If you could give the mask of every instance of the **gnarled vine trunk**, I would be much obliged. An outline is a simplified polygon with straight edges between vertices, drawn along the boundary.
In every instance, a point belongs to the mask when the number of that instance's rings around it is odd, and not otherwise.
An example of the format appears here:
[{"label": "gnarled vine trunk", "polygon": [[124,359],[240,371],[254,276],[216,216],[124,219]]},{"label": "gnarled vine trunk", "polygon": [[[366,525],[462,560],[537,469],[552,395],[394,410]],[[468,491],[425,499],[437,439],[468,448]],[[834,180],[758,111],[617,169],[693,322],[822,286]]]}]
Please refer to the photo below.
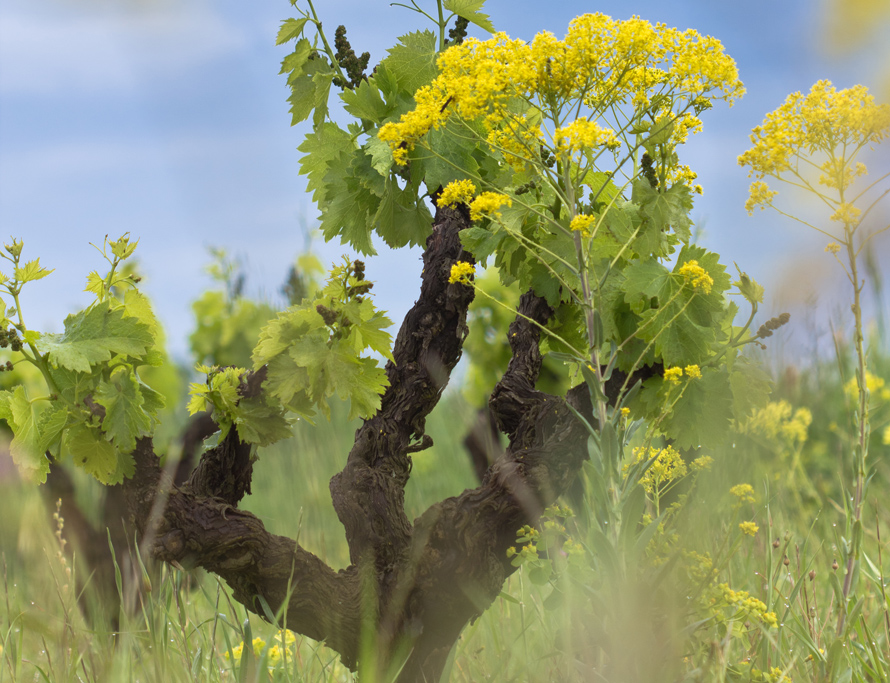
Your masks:
[{"label": "gnarled vine trunk", "polygon": [[[125,484],[131,513],[145,547],[160,560],[184,566],[200,566],[222,577],[232,588],[235,598],[261,617],[268,618],[262,602],[283,614],[288,628],[321,641],[340,653],[344,665],[356,668],[367,629],[376,635],[377,655],[383,667],[404,660],[398,682],[438,681],[449,653],[464,626],[492,603],[513,569],[506,553],[522,524],[531,523],[567,487],[586,457],[587,431],[568,406],[590,413],[587,387],[581,386],[562,398],[536,391],[535,384],[541,363],[538,325],[546,323],[553,310],[531,291],[522,296],[519,311],[507,335],[513,353],[508,369],[491,395],[489,408],[509,442],[506,452],[491,466],[479,487],[434,505],[412,523],[404,510],[404,489],[411,471],[410,454],[432,445],[424,427],[461,355],[472,288],[447,282],[451,266],[458,260],[473,262],[472,256],[462,250],[458,233],[470,223],[465,209],[439,208],[426,246],[420,296],[401,326],[387,371],[390,383],[378,412],[358,429],[343,470],[330,481],[331,496],[349,545],[351,565],[337,572],[291,539],[269,533],[257,517],[236,507],[250,489],[253,464],[249,446],[239,443],[234,429],[219,446],[206,452],[188,480],[178,487],[165,481],[150,439],[140,440],[135,451],[136,475]],[[248,392],[261,391],[262,369],[248,383]]]}]

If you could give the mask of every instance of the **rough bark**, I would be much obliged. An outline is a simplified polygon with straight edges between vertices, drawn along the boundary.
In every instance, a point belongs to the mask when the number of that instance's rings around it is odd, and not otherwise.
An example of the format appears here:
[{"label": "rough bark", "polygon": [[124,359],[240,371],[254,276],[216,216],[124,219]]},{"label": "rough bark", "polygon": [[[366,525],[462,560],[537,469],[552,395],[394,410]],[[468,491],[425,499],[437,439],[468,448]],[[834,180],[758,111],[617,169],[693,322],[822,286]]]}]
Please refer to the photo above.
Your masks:
[{"label": "rough bark", "polygon": [[[249,488],[254,458],[250,448],[238,442],[234,430],[215,448],[206,452],[188,480],[178,486],[164,477],[149,439],[140,440],[136,450],[136,475],[126,483],[130,509],[144,546],[156,558],[181,566],[200,566],[219,575],[233,588],[235,598],[264,619],[261,597],[275,612],[283,606],[287,628],[322,641],[340,653],[345,666],[357,665],[363,626],[373,628],[382,665],[405,659],[398,682],[438,681],[449,652],[466,623],[482,613],[496,597],[513,568],[505,554],[521,525],[535,522],[543,509],[564,491],[585,458],[587,433],[566,403],[587,414],[590,410],[586,386],[572,390],[566,400],[534,389],[541,364],[538,327],[527,318],[544,325],[552,312],[544,300],[530,292],[524,295],[508,336],[513,358],[489,401],[493,417],[510,442],[506,452],[487,470],[481,486],[434,505],[411,524],[404,511],[404,488],[411,471],[410,454],[432,445],[424,430],[425,420],[438,401],[461,354],[472,287],[448,283],[449,270],[456,260],[473,261],[461,248],[458,232],[470,224],[466,210],[439,209],[426,246],[420,296],[400,328],[394,347],[395,362],[386,366],[390,383],[377,414],[360,426],[343,470],[330,481],[331,495],[349,545],[351,565],[338,573],[290,539],[269,533],[257,517],[236,507]],[[247,385],[256,390],[263,377],[250,376]]]}]

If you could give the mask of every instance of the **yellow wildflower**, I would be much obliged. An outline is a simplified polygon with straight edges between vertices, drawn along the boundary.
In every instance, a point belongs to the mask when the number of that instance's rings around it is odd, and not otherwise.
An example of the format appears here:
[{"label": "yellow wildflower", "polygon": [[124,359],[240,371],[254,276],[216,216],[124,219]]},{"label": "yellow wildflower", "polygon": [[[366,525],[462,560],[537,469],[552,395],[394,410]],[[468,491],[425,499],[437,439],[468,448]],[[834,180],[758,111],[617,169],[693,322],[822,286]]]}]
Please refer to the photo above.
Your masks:
[{"label": "yellow wildflower", "polygon": [[627,407],[622,407],[620,411],[621,415],[626,418],[630,415],[630,409]]},{"label": "yellow wildflower", "polygon": [[471,202],[476,190],[474,183],[469,180],[461,180],[448,183],[443,190],[439,198],[438,204],[453,207],[458,204],[468,204]]},{"label": "yellow wildflower", "polygon": [[619,144],[615,133],[610,129],[603,128],[596,123],[585,119],[578,119],[566,126],[555,129],[554,140],[557,150],[567,152],[573,150],[590,149],[601,146],[614,147]]},{"label": "yellow wildflower", "polygon": [[[798,92],[791,94],[779,108],[767,115],[762,124],[752,130],[751,139],[754,146],[738,158],[738,164],[749,167],[749,175],[762,178],[768,175],[778,178],[787,171],[797,176],[798,158],[822,151],[835,159],[834,163],[824,164],[819,168],[823,173],[819,180],[822,184],[838,188],[846,187],[854,177],[868,173],[864,164],[852,165],[855,150],[882,141],[890,132],[890,106],[875,104],[874,99],[862,85],[839,91],[827,80],[816,82],[807,95]],[[749,212],[756,204],[767,204],[761,191],[765,187],[754,183],[748,203]],[[846,150],[851,150],[851,157],[845,157]],[[838,149],[845,150],[840,154],[834,154]]]},{"label": "yellow wildflower", "polygon": [[835,242],[830,242],[825,248],[825,252],[829,253],[836,254],[841,251],[841,247]]},{"label": "yellow wildflower", "polygon": [[830,219],[834,221],[842,222],[846,225],[852,225],[858,223],[858,220],[861,213],[860,209],[849,203],[841,203]]},{"label": "yellow wildflower", "polygon": [[847,189],[852,183],[854,179],[867,174],[867,168],[863,163],[859,162],[854,165],[848,162],[843,158],[832,158],[823,163],[819,168],[823,172],[819,178],[819,183],[826,186],[843,191]]},{"label": "yellow wildflower", "polygon": [[[793,410],[791,404],[784,400],[770,403],[751,414],[747,420],[738,426],[738,432],[766,437],[769,441],[782,443],[792,450],[796,449],[806,441],[809,427],[812,421],[812,415],[808,408],[803,407]],[[852,388],[855,394],[855,383]]]},{"label": "yellow wildflower", "polygon": [[511,206],[513,201],[506,195],[494,192],[483,192],[470,203],[471,220],[475,221],[479,220],[488,214],[500,217],[501,213],[497,210],[502,206]]},{"label": "yellow wildflower", "polygon": [[683,276],[686,282],[691,283],[694,289],[700,289],[706,294],[710,293],[714,282],[713,278],[709,275],[705,269],[698,264],[697,260],[690,260],[682,265],[678,271],[679,275]]},{"label": "yellow wildflower", "polygon": [[[884,379],[870,371],[866,370],[866,387],[870,395],[884,398],[883,391],[886,383]],[[858,397],[859,385],[857,377],[852,377],[844,386],[844,392],[851,401],[855,401]]]},{"label": "yellow wildflower", "polygon": [[672,367],[665,370],[663,376],[666,381],[673,383],[679,383],[680,379],[683,374],[683,369],[680,367]]},{"label": "yellow wildflower", "polygon": [[452,265],[448,281],[450,284],[459,283],[466,285],[471,285],[472,283],[470,278],[475,274],[475,267],[473,264],[461,261],[459,261]]},{"label": "yellow wildflower", "polygon": [[754,489],[750,484],[740,484],[732,487],[730,490],[730,494],[738,498],[737,505],[748,502],[749,503],[755,502]]},{"label": "yellow wildflower", "polygon": [[691,469],[695,472],[701,471],[709,469],[713,463],[713,458],[709,456],[701,456],[690,463]]},{"label": "yellow wildflower", "polygon": [[[437,59],[438,77],[414,94],[415,107],[396,123],[385,124],[377,135],[390,146],[397,161],[404,162],[408,153],[428,132],[445,124],[452,116],[479,125],[483,137],[516,168],[533,157],[542,138],[542,115],[552,102],[585,104],[601,111],[615,104],[649,108],[660,114],[669,114],[668,107],[694,103],[698,110],[705,109],[712,99],[734,100],[744,92],[735,63],[724,52],[722,44],[714,38],[647,22],[637,17],[621,22],[602,14],[586,14],[573,19],[563,41],[546,32],[538,34],[530,45],[498,32],[485,42],[471,37],[441,53]],[[613,132],[592,121],[581,119],[562,128],[555,144],[565,150],[619,144]],[[673,142],[681,141],[701,125],[695,116],[686,113],[674,123]],[[653,107],[651,94],[671,92],[676,97],[663,97],[660,107]],[[532,113],[515,111],[518,100],[532,104]]]},{"label": "yellow wildflower", "polygon": [[775,627],[778,623],[777,618],[774,612],[768,612],[766,606],[763,602],[756,598],[751,597],[747,591],[734,591],[725,583],[718,585],[717,589],[720,591],[720,597],[729,605],[738,608],[743,616],[755,618],[769,626]]},{"label": "yellow wildflower", "polygon": [[743,534],[754,537],[760,528],[753,522],[747,521],[739,524],[739,528]]},{"label": "yellow wildflower", "polygon": [[698,365],[687,365],[684,369],[687,376],[692,379],[696,379],[701,378],[702,374],[700,369]]},{"label": "yellow wildflower", "polygon": [[884,430],[882,434],[882,444],[886,446],[890,446],[890,424]]},{"label": "yellow wildflower", "polygon": [[[632,464],[654,459],[640,480],[645,490],[649,493],[660,491],[666,487],[669,483],[682,477],[687,473],[687,466],[680,453],[671,446],[662,449],[638,447],[632,450],[633,459]],[[625,473],[629,470],[630,464],[624,466]]]},{"label": "yellow wildflower", "polygon": [[582,237],[587,238],[591,236],[590,226],[597,220],[596,216],[582,214],[578,214],[570,221],[570,229],[573,231],[577,231],[581,233]]},{"label": "yellow wildflower", "polygon": [[[789,96],[783,105],[767,116],[762,125],[755,128],[751,136],[754,147],[739,157],[739,165],[750,166],[752,175],[776,175],[792,167],[792,160],[802,150],[831,150],[845,144],[853,148],[882,141],[890,129],[890,105],[876,105],[867,88],[860,85],[838,92],[829,81],[822,80],[816,83],[805,97],[799,91]],[[857,167],[857,172],[864,173],[864,169]]]},{"label": "yellow wildflower", "polygon": [[771,204],[772,200],[779,192],[770,190],[766,182],[762,181],[755,181],[751,183],[749,190],[749,197],[746,201],[745,208],[749,215],[752,215],[755,207],[759,206],[762,210]]},{"label": "yellow wildflower", "polygon": [[243,643],[231,649],[231,658],[229,652],[224,653],[225,659],[231,659],[236,663],[240,662],[243,652]]}]

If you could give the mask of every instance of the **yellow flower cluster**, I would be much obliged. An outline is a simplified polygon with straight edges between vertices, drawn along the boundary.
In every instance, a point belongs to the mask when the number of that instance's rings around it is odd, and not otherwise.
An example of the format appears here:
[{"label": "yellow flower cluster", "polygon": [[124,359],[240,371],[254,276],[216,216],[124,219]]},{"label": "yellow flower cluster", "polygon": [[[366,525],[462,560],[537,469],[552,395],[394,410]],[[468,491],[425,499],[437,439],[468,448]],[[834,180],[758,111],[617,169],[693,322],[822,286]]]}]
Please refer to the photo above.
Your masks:
[{"label": "yellow flower cluster", "polygon": [[771,204],[772,200],[779,192],[770,190],[768,185],[763,181],[753,181],[749,189],[749,196],[745,204],[745,208],[749,215],[752,215],[755,208],[759,206],[762,211]]},{"label": "yellow flower cluster", "polygon": [[[883,401],[890,401],[890,389],[883,378],[867,370],[866,371],[866,387],[871,397],[876,397]],[[858,383],[857,378],[853,377],[844,385],[844,392],[851,401],[858,397]]]},{"label": "yellow flower cluster", "polygon": [[830,242],[825,248],[824,252],[835,254],[839,253],[841,250],[841,246],[835,242]]},{"label": "yellow flower cluster", "polygon": [[[744,93],[734,61],[726,55],[720,42],[691,30],[681,31],[635,17],[622,22],[601,14],[585,14],[573,20],[563,41],[546,32],[537,35],[530,45],[499,32],[483,42],[472,37],[440,54],[438,61],[439,74],[433,82],[415,92],[415,108],[402,116],[399,122],[384,125],[378,138],[390,144],[397,162],[405,164],[408,152],[431,130],[439,128],[454,115],[466,122],[480,122],[491,145],[507,150],[510,164],[536,150],[542,137],[540,117],[529,116],[509,104],[523,102],[539,111],[559,109],[566,104],[584,104],[599,112],[614,104],[631,103],[636,107],[649,107],[665,113],[676,98],[661,97],[658,106],[652,106],[651,92],[671,92],[692,102],[723,98],[731,103]],[[561,135],[568,147],[617,143],[613,134],[587,120],[564,127]],[[681,137],[696,128],[695,120],[684,120],[675,133]],[[491,133],[497,131],[506,132],[506,136]],[[511,148],[507,138],[515,140]]]},{"label": "yellow flower cluster", "polygon": [[753,522],[747,521],[739,524],[739,527],[743,534],[754,537],[759,530],[759,527]]},{"label": "yellow flower cluster", "polygon": [[494,192],[483,192],[470,203],[470,214],[471,220],[476,221],[487,215],[501,216],[499,208],[503,206],[511,206],[513,201],[506,195]]},{"label": "yellow flower cluster", "polygon": [[596,122],[585,119],[577,119],[565,127],[557,128],[554,134],[554,141],[557,150],[565,152],[582,149],[591,149],[596,147],[605,146],[613,148],[620,144],[613,130],[599,126]]},{"label": "yellow flower cluster", "polygon": [[[740,165],[749,167],[749,175],[761,178],[768,176],[780,177],[786,171],[794,171],[798,158],[803,154],[825,153],[835,161],[821,166],[823,174],[819,182],[830,187],[845,188],[855,177],[867,173],[866,167],[860,163],[853,164],[853,157],[863,147],[880,142],[890,133],[890,105],[876,105],[866,87],[859,85],[838,92],[829,81],[822,80],[816,83],[806,96],[798,92],[791,94],[779,108],[768,114],[762,124],[752,131],[751,140],[755,146],[737,158]],[[753,183],[747,207],[750,213],[755,205],[764,205],[776,194],[765,192],[763,183]],[[843,150],[839,156],[835,154],[836,150]]]},{"label": "yellow flower cluster", "polygon": [[450,272],[449,279],[449,284],[460,283],[466,285],[472,285],[471,278],[475,273],[475,265],[461,261],[459,261],[452,265]]},{"label": "yellow flower cluster", "polygon": [[469,180],[460,180],[448,183],[443,190],[438,200],[438,204],[453,207],[459,204],[469,204],[476,192],[476,188],[473,182]]},{"label": "yellow flower cluster", "polygon": [[591,236],[590,226],[597,221],[597,216],[578,214],[570,221],[570,229],[581,233],[582,237],[587,238]]},{"label": "yellow flower cluster", "polygon": [[[679,383],[684,374],[684,368],[677,366],[665,369],[663,376],[666,381],[676,384]],[[700,367],[697,365],[689,365],[685,367],[685,374],[691,379],[698,379],[702,376]]]},{"label": "yellow flower cluster", "polygon": [[770,402],[764,407],[754,412],[739,428],[740,432],[763,437],[772,442],[782,443],[792,450],[796,449],[806,441],[809,427],[812,421],[812,414],[809,409],[803,407],[793,410],[791,404],[784,400],[776,402]]},{"label": "yellow flower cluster", "polygon": [[663,376],[666,381],[677,384],[683,376],[683,369],[680,367],[672,367],[665,370]]},{"label": "yellow flower cluster", "polygon": [[830,220],[845,223],[843,224],[851,226],[857,223],[861,214],[861,210],[849,203],[844,202],[837,205],[837,209],[834,214],[830,217]]},{"label": "yellow flower cluster", "polygon": [[[293,632],[286,630],[281,630],[275,637],[276,643],[266,651],[267,662],[274,665],[281,661],[284,655],[285,650],[293,647],[296,642],[296,637]],[[231,657],[229,652],[223,653],[226,660],[232,659],[236,664],[239,663],[243,655],[244,642],[231,649]],[[251,646],[255,657],[259,658],[266,647],[266,642],[260,637],[256,637],[251,641]]]},{"label": "yellow flower cluster", "polygon": [[690,465],[693,472],[698,472],[710,469],[713,463],[713,458],[709,456],[701,456],[695,459]]},{"label": "yellow flower cluster", "polygon": [[864,163],[858,162],[854,165],[844,163],[843,159],[832,158],[822,164],[820,168],[823,171],[819,178],[819,183],[826,186],[843,191],[847,189],[856,178],[867,174],[867,168]]},{"label": "yellow flower cluster", "polygon": [[730,588],[728,584],[724,583],[718,586],[723,601],[729,605],[738,609],[743,613],[746,618],[754,618],[759,620],[766,625],[774,627],[779,623],[774,612],[769,612],[765,604],[757,598],[751,597],[747,591],[735,591]]},{"label": "yellow flower cluster", "polygon": [[506,162],[512,166],[516,171],[522,171],[529,160],[537,157],[541,146],[544,140],[544,136],[538,123],[523,114],[504,120],[500,126],[489,130],[486,139],[491,148],[499,151],[504,155]]},{"label": "yellow flower cluster", "polygon": [[710,293],[714,282],[713,278],[709,275],[705,269],[699,265],[697,260],[690,260],[682,265],[678,271],[678,274],[684,277],[685,281],[691,284],[694,289],[700,289],[706,294]]},{"label": "yellow flower cluster", "polygon": [[[633,459],[631,464],[635,464],[655,458],[640,480],[646,492],[651,493],[664,489],[667,484],[684,476],[687,472],[687,466],[680,453],[671,446],[662,449],[651,447],[647,448],[643,447],[634,448],[632,452]],[[625,473],[629,470],[630,464],[624,466]]]},{"label": "yellow flower cluster", "polygon": [[737,505],[744,503],[751,503],[755,502],[754,488],[749,484],[740,484],[733,486],[730,490],[730,494],[738,498]]}]

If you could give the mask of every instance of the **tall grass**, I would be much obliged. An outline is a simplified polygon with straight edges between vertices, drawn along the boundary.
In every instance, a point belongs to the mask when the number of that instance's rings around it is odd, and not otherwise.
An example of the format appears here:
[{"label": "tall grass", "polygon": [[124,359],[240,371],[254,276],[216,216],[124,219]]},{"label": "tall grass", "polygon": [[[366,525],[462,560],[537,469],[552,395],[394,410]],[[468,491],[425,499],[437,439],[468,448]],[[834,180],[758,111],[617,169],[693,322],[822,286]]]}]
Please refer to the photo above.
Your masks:
[{"label": "tall grass", "polygon": [[[571,518],[551,517],[549,531],[542,526],[537,559],[525,561],[506,584],[501,598],[461,635],[448,673],[451,681],[881,681],[890,678],[890,630],[885,593],[884,551],[879,540],[890,537],[885,468],[871,481],[863,519],[863,558],[844,604],[842,586],[847,492],[835,457],[842,434],[823,424],[811,424],[804,442],[783,440],[781,435],[807,401],[833,401],[834,407],[810,403],[809,409],[822,423],[845,402],[836,364],[817,373],[834,394],[780,383],[778,397],[788,399],[792,412],[776,419],[774,437],[755,430],[734,435],[732,446],[715,454],[711,469],[678,484],[660,505],[673,511],[647,538],[642,535],[651,519],[652,506],[637,507],[613,556],[597,530],[597,501],[588,485]],[[86,571],[61,550],[55,523],[35,488],[6,481],[0,490],[0,541],[3,550],[0,607],[0,683],[7,681],[353,681],[353,677],[326,646],[298,637],[292,641],[230,599],[227,588],[212,575],[161,568],[138,610],[122,614],[118,632],[92,628],[82,617],[71,572]],[[300,543],[338,568],[349,562],[345,539],[328,495],[327,480],[343,466],[356,425],[345,421],[343,411],[335,410],[331,423],[298,424],[291,440],[262,451],[246,507],[261,516],[273,532],[299,537]],[[428,423],[435,446],[417,455],[405,498],[410,518],[437,500],[476,484],[456,425],[469,425],[472,412],[456,392],[448,394]],[[741,592],[777,616],[774,627],[761,620]],[[742,482],[753,486],[753,503],[728,493]],[[841,605],[848,612],[843,633],[835,631]],[[744,520],[760,527],[753,537],[739,530]],[[833,485],[826,484],[826,472],[836,471]],[[739,600],[728,600],[723,583]]]}]

